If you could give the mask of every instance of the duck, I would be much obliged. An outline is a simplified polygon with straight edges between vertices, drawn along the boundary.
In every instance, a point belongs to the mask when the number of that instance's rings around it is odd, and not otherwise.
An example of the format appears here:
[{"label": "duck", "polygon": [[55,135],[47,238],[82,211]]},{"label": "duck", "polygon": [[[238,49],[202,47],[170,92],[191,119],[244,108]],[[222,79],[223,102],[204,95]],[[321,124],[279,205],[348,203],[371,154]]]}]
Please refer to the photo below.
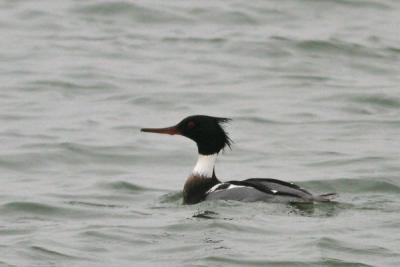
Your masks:
[{"label": "duck", "polygon": [[227,200],[247,202],[254,202],[259,201],[275,203],[304,203],[329,202],[337,193],[330,193],[319,195],[312,194],[307,190],[294,183],[272,178],[250,178],[243,180],[220,181],[216,175],[215,166],[218,155],[227,147],[231,148],[232,140],[223,126],[232,119],[221,117],[217,117],[205,115],[194,115],[185,118],[175,125],[170,127],[160,128],[142,128],[141,132],[183,136],[190,139],[196,143],[198,152],[198,158],[192,172],[187,178],[183,188],[183,204],[196,204],[203,201],[218,200]]}]

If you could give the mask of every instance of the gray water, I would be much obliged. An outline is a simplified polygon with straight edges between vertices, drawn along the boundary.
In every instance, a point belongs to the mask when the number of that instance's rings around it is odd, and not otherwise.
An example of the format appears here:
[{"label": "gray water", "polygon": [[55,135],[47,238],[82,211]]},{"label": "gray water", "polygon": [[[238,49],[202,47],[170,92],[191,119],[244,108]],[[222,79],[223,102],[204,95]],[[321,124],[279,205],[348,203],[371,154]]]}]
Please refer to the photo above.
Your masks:
[{"label": "gray water", "polygon": [[[400,2],[396,0],[276,1],[31,1],[1,0],[0,5],[0,141],[0,266],[370,266],[400,266],[400,84]],[[338,192],[337,203],[300,206],[262,203],[206,202],[190,206],[182,205],[181,189],[197,158],[196,146],[186,138],[139,133],[139,128],[169,126],[192,114],[205,114],[233,118],[227,128],[235,144],[219,156],[216,171],[221,181],[254,177],[272,177],[292,181],[316,193]]]}]

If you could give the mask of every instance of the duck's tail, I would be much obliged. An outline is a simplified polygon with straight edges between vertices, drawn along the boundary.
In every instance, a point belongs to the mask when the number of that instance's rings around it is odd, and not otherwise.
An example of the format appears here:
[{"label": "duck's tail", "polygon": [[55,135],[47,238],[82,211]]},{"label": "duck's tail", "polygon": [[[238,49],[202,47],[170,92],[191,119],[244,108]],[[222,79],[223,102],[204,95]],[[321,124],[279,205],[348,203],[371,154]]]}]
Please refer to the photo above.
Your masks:
[{"label": "duck's tail", "polygon": [[319,202],[329,202],[333,200],[337,195],[336,193],[325,193],[327,194],[322,194],[314,197],[314,201]]}]

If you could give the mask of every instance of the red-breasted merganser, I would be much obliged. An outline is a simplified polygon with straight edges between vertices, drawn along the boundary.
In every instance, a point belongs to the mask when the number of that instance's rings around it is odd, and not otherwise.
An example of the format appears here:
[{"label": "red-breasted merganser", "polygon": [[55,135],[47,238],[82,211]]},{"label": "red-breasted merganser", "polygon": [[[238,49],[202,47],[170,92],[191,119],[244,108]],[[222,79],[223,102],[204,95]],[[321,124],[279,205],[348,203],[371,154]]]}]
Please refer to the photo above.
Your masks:
[{"label": "red-breasted merganser", "polygon": [[202,115],[194,115],[184,119],[175,126],[164,128],[144,128],[140,131],[147,132],[174,135],[182,135],[196,142],[199,154],[197,162],[191,174],[186,180],[183,191],[183,200],[185,204],[194,204],[206,200],[231,200],[251,202],[260,201],[285,203],[298,202],[328,202],[333,193],[321,195],[313,195],[306,190],[295,184],[275,179],[265,178],[252,178],[241,181],[233,181],[223,182],[219,181],[215,174],[215,163],[219,152],[227,146],[230,147],[232,141],[221,125],[231,120],[227,118],[214,117]]}]

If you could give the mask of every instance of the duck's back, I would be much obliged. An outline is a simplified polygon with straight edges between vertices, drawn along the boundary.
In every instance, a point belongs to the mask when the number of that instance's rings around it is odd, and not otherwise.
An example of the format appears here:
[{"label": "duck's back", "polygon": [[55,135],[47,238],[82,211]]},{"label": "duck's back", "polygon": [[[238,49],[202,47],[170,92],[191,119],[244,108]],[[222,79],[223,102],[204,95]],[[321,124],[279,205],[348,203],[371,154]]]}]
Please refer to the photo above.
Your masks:
[{"label": "duck's back", "polygon": [[218,199],[223,200],[232,200],[250,202],[259,201],[285,203],[298,202],[328,201],[328,199],[322,196],[314,196],[306,190],[295,184],[275,179],[261,178],[253,178],[241,181],[232,181],[218,184],[211,188],[206,194],[205,200],[214,200]]}]

